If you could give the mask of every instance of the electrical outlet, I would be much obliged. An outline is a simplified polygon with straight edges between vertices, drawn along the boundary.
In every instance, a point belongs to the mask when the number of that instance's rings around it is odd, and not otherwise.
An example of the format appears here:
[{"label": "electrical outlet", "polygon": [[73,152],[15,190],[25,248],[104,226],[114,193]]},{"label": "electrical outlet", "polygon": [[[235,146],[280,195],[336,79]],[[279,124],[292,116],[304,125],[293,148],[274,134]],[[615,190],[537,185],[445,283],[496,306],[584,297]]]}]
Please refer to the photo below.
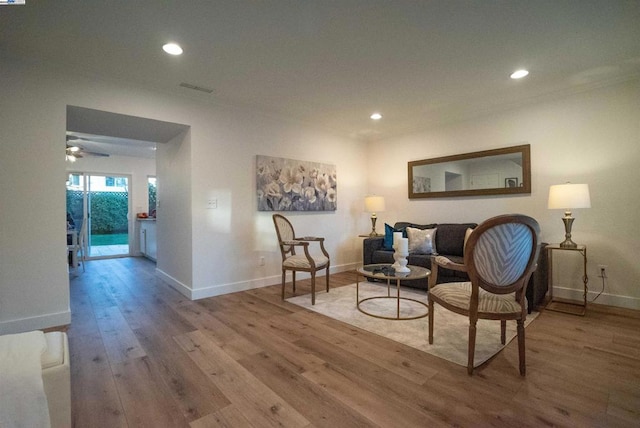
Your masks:
[{"label": "electrical outlet", "polygon": [[217,199],[208,199],[207,202],[206,208],[209,209],[217,209],[218,205],[218,203]]},{"label": "electrical outlet", "polygon": [[260,266],[264,266],[265,264],[265,260],[264,256],[261,256],[259,259],[259,264]]},{"label": "electrical outlet", "polygon": [[603,278],[607,278],[607,273],[606,271],[608,267],[607,265],[599,264],[598,266],[599,274],[598,272],[598,277]]}]

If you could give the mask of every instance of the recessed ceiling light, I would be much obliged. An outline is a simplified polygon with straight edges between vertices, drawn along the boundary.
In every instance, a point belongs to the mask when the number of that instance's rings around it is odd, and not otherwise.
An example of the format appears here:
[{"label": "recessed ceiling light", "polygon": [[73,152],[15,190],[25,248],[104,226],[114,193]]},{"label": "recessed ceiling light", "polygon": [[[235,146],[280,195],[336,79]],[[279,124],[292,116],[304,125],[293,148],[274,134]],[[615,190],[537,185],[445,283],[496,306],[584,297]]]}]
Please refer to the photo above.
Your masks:
[{"label": "recessed ceiling light", "polygon": [[182,48],[177,44],[173,43],[168,43],[164,45],[163,46],[163,50],[167,53],[173,55],[181,55],[183,52]]},{"label": "recessed ceiling light", "polygon": [[373,120],[380,120],[382,117],[383,116],[379,113],[374,113],[369,117]]},{"label": "recessed ceiling light", "polygon": [[528,75],[529,73],[528,71],[524,69],[520,69],[512,73],[510,76],[513,79],[519,79],[524,77]]}]

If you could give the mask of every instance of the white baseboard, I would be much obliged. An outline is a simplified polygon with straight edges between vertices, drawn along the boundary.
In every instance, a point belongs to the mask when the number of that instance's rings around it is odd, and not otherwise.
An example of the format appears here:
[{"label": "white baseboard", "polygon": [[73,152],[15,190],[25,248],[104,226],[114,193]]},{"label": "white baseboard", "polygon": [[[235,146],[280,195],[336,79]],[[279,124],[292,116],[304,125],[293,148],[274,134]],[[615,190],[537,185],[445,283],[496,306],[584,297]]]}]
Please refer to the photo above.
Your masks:
[{"label": "white baseboard", "polygon": [[[281,275],[277,275],[232,283],[222,284],[194,289],[172,277],[159,269],[156,269],[156,274],[173,288],[191,300],[196,300],[235,292],[242,291],[274,285],[281,283]],[[593,303],[636,310],[640,310],[640,298],[602,293]],[[554,297],[578,301],[582,301],[582,290],[555,286],[554,289]],[[361,265],[358,263],[343,264],[345,265],[330,267],[330,274],[354,270]],[[587,299],[590,304],[597,295],[598,291],[588,291]],[[310,274],[299,272],[296,277],[298,279],[306,279],[310,278]],[[291,274],[288,272],[286,280],[287,282],[291,281]],[[325,275],[319,275],[315,278],[323,278]]]},{"label": "white baseboard", "polygon": [[[587,293],[587,304],[592,303],[629,309],[640,310],[640,298],[628,296],[624,296],[609,294],[604,292],[594,301],[593,301],[598,295],[599,291],[593,291],[589,290]],[[555,286],[553,291],[554,297],[582,302],[583,300],[583,290]]]},{"label": "white baseboard", "polygon": [[[210,297],[258,288],[279,284],[281,283],[281,275],[258,278],[250,280],[233,283],[222,284],[194,289],[179,281],[162,271],[156,268],[156,275],[166,282],[183,295],[191,300],[197,300]],[[330,274],[355,270],[359,264],[353,263],[339,266],[330,267]],[[310,278],[310,274],[302,272],[296,274],[296,278],[301,280]],[[325,277],[318,272],[316,279]],[[290,281],[291,277],[288,272],[286,281]]]},{"label": "white baseboard", "polygon": [[193,301],[192,294],[192,289],[187,285],[183,283],[161,270],[157,268],[155,270],[156,277],[157,276],[178,292]]},{"label": "white baseboard", "polygon": [[0,334],[12,334],[24,332],[68,325],[71,323],[71,310],[32,317],[0,322]]}]

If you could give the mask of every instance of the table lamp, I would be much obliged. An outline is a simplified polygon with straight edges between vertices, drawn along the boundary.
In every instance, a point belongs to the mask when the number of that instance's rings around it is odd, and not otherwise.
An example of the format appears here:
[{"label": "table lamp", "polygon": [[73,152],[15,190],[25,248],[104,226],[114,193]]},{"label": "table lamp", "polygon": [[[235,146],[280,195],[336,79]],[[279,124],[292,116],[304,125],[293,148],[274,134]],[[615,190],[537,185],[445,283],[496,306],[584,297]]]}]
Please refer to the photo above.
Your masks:
[{"label": "table lamp", "polygon": [[381,235],[376,232],[375,228],[377,219],[376,212],[385,212],[385,202],[384,197],[380,196],[369,196],[365,198],[365,211],[371,213],[372,230],[369,236],[373,237]]},{"label": "table lamp", "polygon": [[567,184],[554,185],[550,186],[548,201],[548,209],[565,209],[565,215],[562,220],[565,226],[565,240],[559,246],[563,248],[576,248],[578,245],[571,240],[571,230],[574,219],[572,216],[571,209],[578,208],[591,208],[588,184],[577,184],[565,183]]}]

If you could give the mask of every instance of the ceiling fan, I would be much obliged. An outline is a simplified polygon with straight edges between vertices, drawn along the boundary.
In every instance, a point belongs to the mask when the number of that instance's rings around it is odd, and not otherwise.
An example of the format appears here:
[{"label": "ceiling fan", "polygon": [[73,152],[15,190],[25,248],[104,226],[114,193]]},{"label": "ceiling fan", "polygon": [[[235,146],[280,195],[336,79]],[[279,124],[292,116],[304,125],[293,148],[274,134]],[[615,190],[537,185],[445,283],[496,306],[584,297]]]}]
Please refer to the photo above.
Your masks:
[{"label": "ceiling fan", "polygon": [[110,155],[106,153],[92,151],[85,149],[82,145],[83,142],[87,142],[91,143],[91,141],[87,139],[75,136],[69,135],[67,136],[66,153],[66,160],[74,163],[76,159],[81,158],[87,156],[104,157],[108,157]]}]

